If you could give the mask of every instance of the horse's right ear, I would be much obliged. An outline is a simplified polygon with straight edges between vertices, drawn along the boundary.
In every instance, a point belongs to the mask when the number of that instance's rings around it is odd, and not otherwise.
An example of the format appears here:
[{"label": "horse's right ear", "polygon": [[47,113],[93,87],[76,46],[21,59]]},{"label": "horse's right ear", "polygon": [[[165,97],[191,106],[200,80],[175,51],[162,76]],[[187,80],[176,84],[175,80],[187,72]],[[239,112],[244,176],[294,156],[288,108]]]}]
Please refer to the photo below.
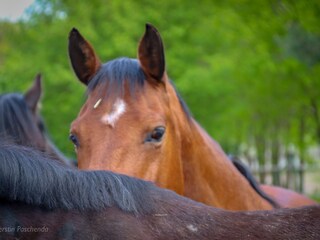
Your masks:
[{"label": "horse's right ear", "polygon": [[164,50],[162,40],[160,35],[156,28],[150,24],[146,24],[146,29],[145,33],[140,42],[138,50],[138,56],[141,66],[145,73],[152,77],[159,82],[161,82],[163,75],[165,71],[165,61]]},{"label": "horse's right ear", "polygon": [[37,111],[39,102],[41,97],[42,92],[41,75],[42,74],[37,74],[37,75],[31,88],[24,94],[24,98],[27,105],[34,113]]},{"label": "horse's right ear", "polygon": [[70,32],[69,37],[69,44],[68,48],[70,60],[75,73],[81,82],[88,85],[93,76],[94,76],[100,67],[101,63],[93,48],[90,43],[85,40],[82,36],[77,29],[73,28]]}]

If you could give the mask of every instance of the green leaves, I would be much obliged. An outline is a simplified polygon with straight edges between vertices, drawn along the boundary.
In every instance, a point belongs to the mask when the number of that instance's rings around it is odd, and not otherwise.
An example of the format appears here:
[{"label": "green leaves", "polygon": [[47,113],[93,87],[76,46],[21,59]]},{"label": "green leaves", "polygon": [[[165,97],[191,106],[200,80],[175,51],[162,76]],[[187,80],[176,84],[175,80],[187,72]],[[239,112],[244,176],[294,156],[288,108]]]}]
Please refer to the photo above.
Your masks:
[{"label": "green leaves", "polygon": [[[136,57],[138,42],[144,31],[145,22],[149,22],[155,25],[162,35],[166,53],[167,69],[197,120],[208,130],[210,134],[226,147],[237,145],[250,140],[255,133],[263,134],[266,139],[272,139],[276,127],[278,135],[283,143],[291,142],[299,144],[299,121],[303,116],[307,124],[306,139],[310,142],[317,142],[317,131],[318,125],[313,111],[320,103],[319,58],[320,54],[319,39],[320,34],[319,21],[319,5],[316,0],[306,1],[202,1],[198,2],[190,1],[109,1],[37,0],[34,6],[28,10],[29,21],[14,23],[0,23],[0,91],[24,91],[30,85],[35,74],[42,72],[44,80],[43,114],[51,134],[59,148],[72,155],[73,147],[68,141],[69,125],[76,116],[83,102],[85,89],[78,83],[70,67],[67,52],[67,37],[71,27],[77,27],[93,44],[101,59],[105,61],[121,56]],[[311,106],[310,101],[316,102]]]}]

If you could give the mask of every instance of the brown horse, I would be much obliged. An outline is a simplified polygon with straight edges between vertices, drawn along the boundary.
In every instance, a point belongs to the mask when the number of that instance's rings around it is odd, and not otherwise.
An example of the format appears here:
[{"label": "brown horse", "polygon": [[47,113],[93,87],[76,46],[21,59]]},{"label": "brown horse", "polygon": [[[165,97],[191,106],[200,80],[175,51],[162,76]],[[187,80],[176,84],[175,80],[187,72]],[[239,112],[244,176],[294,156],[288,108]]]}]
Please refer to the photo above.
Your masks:
[{"label": "brown horse", "polygon": [[[110,61],[105,64],[101,63],[93,48],[81,35],[76,29],[71,30],[69,38],[69,54],[74,71],[81,82],[88,86],[88,97],[77,118],[71,125],[70,137],[76,148],[79,167],[83,169],[92,169],[109,170],[152,181],[163,187],[206,204],[232,210],[243,210],[270,209],[271,205],[256,193],[247,181],[233,165],[220,147],[191,116],[186,106],[169,79],[165,70],[165,61],[163,45],[160,35],[154,27],[147,24],[145,33],[140,42],[138,50],[138,59],[121,58]],[[284,189],[274,195],[273,188],[268,192],[283,206],[297,206],[316,203],[296,193],[288,197]]]},{"label": "brown horse", "polygon": [[268,239],[308,239],[312,240],[320,239],[320,206],[314,206],[295,209],[280,209],[268,211],[246,212],[233,212],[213,208],[178,195],[171,191],[155,187],[152,183],[122,175],[103,171],[80,171],[76,169],[67,168],[59,163],[48,158],[41,153],[29,148],[0,143],[0,239],[117,239],[151,239],[167,240],[176,239]]},{"label": "brown horse", "polygon": [[0,95],[0,138],[8,140],[9,139],[16,144],[33,147],[49,154],[55,159],[68,165],[70,165],[70,161],[57,149],[50,139],[46,130],[45,125],[39,113],[39,106],[42,93],[42,83],[41,76],[39,73],[35,78],[33,85],[24,94],[18,93],[6,93]]}]

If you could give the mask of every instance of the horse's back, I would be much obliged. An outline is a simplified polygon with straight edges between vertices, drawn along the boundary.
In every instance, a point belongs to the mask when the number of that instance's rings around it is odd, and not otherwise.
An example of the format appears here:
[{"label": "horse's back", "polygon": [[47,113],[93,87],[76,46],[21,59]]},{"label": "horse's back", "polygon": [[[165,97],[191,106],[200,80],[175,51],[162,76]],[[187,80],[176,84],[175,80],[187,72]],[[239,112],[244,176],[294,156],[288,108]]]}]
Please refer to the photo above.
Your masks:
[{"label": "horse's back", "polygon": [[272,197],[275,200],[279,203],[281,207],[286,207],[291,208],[309,205],[315,205],[318,203],[303,195],[289,189],[282,188],[282,187],[266,185],[261,185],[262,190]]}]

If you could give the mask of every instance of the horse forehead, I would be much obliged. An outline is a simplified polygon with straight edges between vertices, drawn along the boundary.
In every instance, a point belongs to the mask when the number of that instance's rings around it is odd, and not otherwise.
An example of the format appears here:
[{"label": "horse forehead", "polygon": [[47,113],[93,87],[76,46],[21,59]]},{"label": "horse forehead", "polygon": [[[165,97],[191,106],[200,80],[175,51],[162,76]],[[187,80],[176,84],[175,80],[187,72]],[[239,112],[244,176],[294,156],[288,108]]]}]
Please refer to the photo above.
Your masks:
[{"label": "horse forehead", "polygon": [[[127,104],[124,99],[120,98],[117,98],[113,104],[111,110],[108,110],[101,118],[101,122],[108,125],[112,127],[114,127],[116,123],[120,118],[126,111],[127,107]],[[94,107],[97,108],[97,105],[99,105],[101,101],[99,100],[95,103]]]}]

